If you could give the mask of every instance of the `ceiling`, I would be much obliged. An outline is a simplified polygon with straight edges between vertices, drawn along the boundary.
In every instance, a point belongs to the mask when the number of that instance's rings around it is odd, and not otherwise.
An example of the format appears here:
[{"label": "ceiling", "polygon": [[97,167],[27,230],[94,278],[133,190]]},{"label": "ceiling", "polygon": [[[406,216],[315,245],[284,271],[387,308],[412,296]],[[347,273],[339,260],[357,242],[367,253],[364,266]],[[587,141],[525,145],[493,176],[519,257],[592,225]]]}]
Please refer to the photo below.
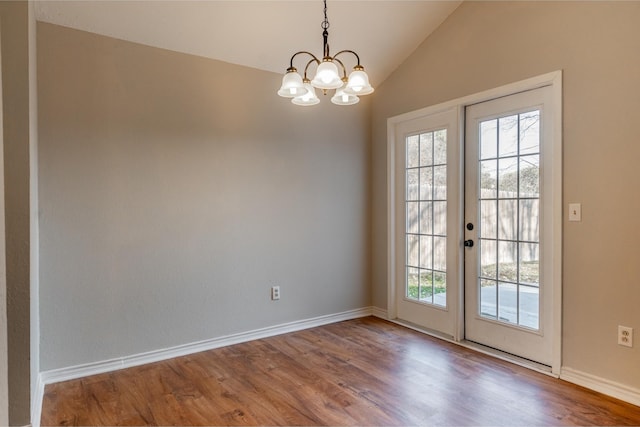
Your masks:
[{"label": "ceiling", "polygon": [[[321,0],[290,0],[286,1],[254,0],[219,1],[215,0],[195,1],[180,0],[160,1],[147,0],[141,1],[60,1],[42,0],[35,2],[36,19],[42,21],[148,45],[220,60],[227,62],[279,73],[285,72],[292,54],[301,50],[307,50],[320,57],[322,53],[322,37],[323,5]],[[332,54],[344,49],[356,50],[374,86],[380,83],[404,61],[432,31],[436,29],[460,4],[461,0],[432,1],[328,0],[329,42]],[[345,64],[350,69],[354,64],[348,56],[344,56]],[[304,62],[294,64],[301,70]]]}]

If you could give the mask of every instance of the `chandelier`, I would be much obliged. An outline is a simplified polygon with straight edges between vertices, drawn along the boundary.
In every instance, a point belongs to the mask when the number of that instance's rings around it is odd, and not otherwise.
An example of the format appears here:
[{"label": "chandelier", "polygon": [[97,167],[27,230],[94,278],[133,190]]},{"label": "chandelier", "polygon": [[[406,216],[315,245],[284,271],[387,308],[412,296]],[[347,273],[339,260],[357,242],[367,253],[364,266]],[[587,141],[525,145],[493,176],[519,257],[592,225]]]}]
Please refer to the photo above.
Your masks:
[{"label": "chandelier", "polygon": [[[327,16],[327,2],[324,0],[324,20],[321,25],[323,32],[323,57],[321,61],[314,55],[306,50],[297,52],[291,57],[290,65],[287,69],[282,81],[282,85],[277,94],[283,97],[290,98],[293,104],[305,106],[317,105],[320,101],[316,94],[315,89],[321,89],[326,96],[328,90],[336,90],[330,102],[339,105],[352,105],[359,102],[359,96],[370,94],[375,90],[369,83],[369,78],[360,62],[359,56],[353,50],[343,50],[332,56],[330,54],[328,40],[328,29],[330,25]],[[346,65],[337,57],[344,54],[350,54],[354,55],[357,63],[347,78]],[[311,57],[306,64],[303,75],[298,74],[297,70],[293,65],[294,59],[299,55],[307,55]],[[310,80],[308,76],[309,67],[316,63],[315,76]]]}]

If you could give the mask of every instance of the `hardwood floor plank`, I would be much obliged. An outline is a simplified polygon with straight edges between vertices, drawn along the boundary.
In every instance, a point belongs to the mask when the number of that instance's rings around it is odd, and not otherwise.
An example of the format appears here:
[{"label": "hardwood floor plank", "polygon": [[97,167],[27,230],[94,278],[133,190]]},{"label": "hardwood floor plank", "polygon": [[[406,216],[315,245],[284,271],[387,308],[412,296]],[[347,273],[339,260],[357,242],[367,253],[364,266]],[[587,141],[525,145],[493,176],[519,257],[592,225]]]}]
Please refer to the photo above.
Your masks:
[{"label": "hardwood floor plank", "polygon": [[142,366],[46,386],[41,425],[278,425],[393,426],[416,425],[496,426],[565,425],[640,425],[640,408],[591,391],[373,317],[369,317],[272,337]]}]

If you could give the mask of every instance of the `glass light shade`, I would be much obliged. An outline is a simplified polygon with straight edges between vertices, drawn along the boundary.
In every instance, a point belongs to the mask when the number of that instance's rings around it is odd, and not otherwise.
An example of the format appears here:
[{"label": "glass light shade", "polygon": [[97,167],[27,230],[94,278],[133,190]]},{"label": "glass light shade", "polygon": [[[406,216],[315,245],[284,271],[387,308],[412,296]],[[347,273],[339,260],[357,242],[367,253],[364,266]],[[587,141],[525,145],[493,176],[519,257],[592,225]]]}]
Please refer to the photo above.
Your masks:
[{"label": "glass light shade", "polygon": [[344,85],[339,75],[337,66],[331,61],[323,61],[318,67],[314,78],[310,84],[316,88],[323,89],[336,89]]},{"label": "glass light shade", "polygon": [[308,106],[315,105],[320,103],[320,99],[316,95],[315,90],[308,81],[304,83],[305,88],[308,89],[306,93],[300,96],[296,97],[292,99],[292,103],[297,105],[304,106]]},{"label": "glass light shade", "polygon": [[331,102],[337,105],[352,105],[358,103],[360,99],[356,95],[346,93],[345,88],[347,86],[342,86],[344,87],[339,88],[331,99]]},{"label": "glass light shade", "polygon": [[349,76],[348,82],[345,91],[346,93],[360,96],[369,94],[373,92],[374,88],[370,85],[368,76],[364,70],[356,68]]},{"label": "glass light shade", "polygon": [[302,78],[295,70],[289,71],[283,76],[282,85],[277,95],[288,98],[292,98],[304,95],[307,90],[304,86]]}]

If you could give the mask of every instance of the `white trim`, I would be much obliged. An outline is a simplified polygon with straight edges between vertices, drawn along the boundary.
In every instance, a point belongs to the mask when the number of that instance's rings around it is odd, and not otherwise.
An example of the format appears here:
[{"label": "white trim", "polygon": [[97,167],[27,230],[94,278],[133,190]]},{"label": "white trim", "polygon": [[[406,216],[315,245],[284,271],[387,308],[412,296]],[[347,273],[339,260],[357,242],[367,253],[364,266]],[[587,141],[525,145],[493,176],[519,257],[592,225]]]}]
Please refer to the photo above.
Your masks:
[{"label": "white trim", "polygon": [[386,320],[390,319],[389,318],[387,309],[378,308],[380,307],[372,307],[372,315],[379,318]]},{"label": "white trim", "polygon": [[634,405],[640,406],[640,389],[636,388],[583,372],[567,367],[563,367],[559,378],[572,383],[630,403]]},{"label": "white trim", "polygon": [[396,287],[396,227],[395,202],[396,198],[395,185],[395,166],[396,162],[395,158],[396,136],[396,125],[401,121],[394,121],[394,117],[387,120],[387,312],[389,320],[397,318]]},{"label": "white trim", "polygon": [[30,400],[31,424],[37,427],[40,425],[41,405],[41,400],[40,388],[42,388],[38,374],[40,370],[40,347],[39,268],[40,264],[39,245],[39,201],[38,178],[38,114],[37,91],[37,64],[36,27],[37,27],[34,1],[29,0],[28,5],[28,23],[29,87],[29,172],[30,240],[29,244],[30,258],[29,262],[30,270],[30,287],[29,291],[30,307],[30,370],[31,376],[30,385],[31,389]]},{"label": "white trim", "polygon": [[32,392],[31,423],[31,427],[40,427],[41,418],[45,384],[43,383],[42,378],[42,374],[37,374],[36,379],[35,386]]},{"label": "white trim", "polygon": [[[394,148],[396,143],[395,128],[400,123],[454,108],[462,109],[467,106],[518,93],[551,85],[553,92],[554,119],[558,125],[553,128],[554,148],[553,176],[562,176],[562,71],[558,70],[463,97],[395,116],[387,119],[387,274],[387,299],[389,319],[397,319],[395,271],[396,266],[395,233],[395,210],[392,203],[395,199],[395,165]],[[554,335],[552,371],[555,376],[560,375],[562,351],[562,274],[562,179],[554,187],[553,202],[558,208],[554,214],[554,226],[552,242],[552,250],[554,254],[553,278],[554,282],[554,319],[552,328]],[[455,338],[459,341],[464,339],[464,324],[459,324],[456,332],[460,335]],[[459,294],[463,295],[463,280],[459,280]],[[461,309],[457,321],[463,323],[463,314]],[[461,122],[465,119],[462,113],[459,117]],[[463,138],[462,132],[459,138]]]},{"label": "white trim", "polygon": [[434,114],[452,108],[462,106],[467,106],[510,95],[546,86],[559,84],[562,80],[562,70],[552,72],[548,73],[523,80],[507,84],[502,86],[466,96],[423,108],[418,110],[409,112],[392,117],[387,120],[388,125],[392,125],[424,116]]},{"label": "white trim", "polygon": [[553,127],[553,136],[552,193],[552,204],[554,208],[552,221],[553,227],[551,241],[553,264],[552,268],[553,294],[553,316],[554,320],[552,324],[554,340],[552,351],[552,373],[559,376],[562,368],[562,297],[563,241],[563,176],[563,106],[562,102],[563,82],[562,71],[556,71],[552,76],[549,83],[552,91]]},{"label": "white trim", "polygon": [[[39,376],[39,381],[43,386],[48,384],[70,380],[170,359],[209,350],[292,332],[373,315],[373,310],[372,306],[353,310],[273,326],[192,343],[113,359],[41,372]],[[42,402],[42,396],[39,396],[39,401]]]}]

